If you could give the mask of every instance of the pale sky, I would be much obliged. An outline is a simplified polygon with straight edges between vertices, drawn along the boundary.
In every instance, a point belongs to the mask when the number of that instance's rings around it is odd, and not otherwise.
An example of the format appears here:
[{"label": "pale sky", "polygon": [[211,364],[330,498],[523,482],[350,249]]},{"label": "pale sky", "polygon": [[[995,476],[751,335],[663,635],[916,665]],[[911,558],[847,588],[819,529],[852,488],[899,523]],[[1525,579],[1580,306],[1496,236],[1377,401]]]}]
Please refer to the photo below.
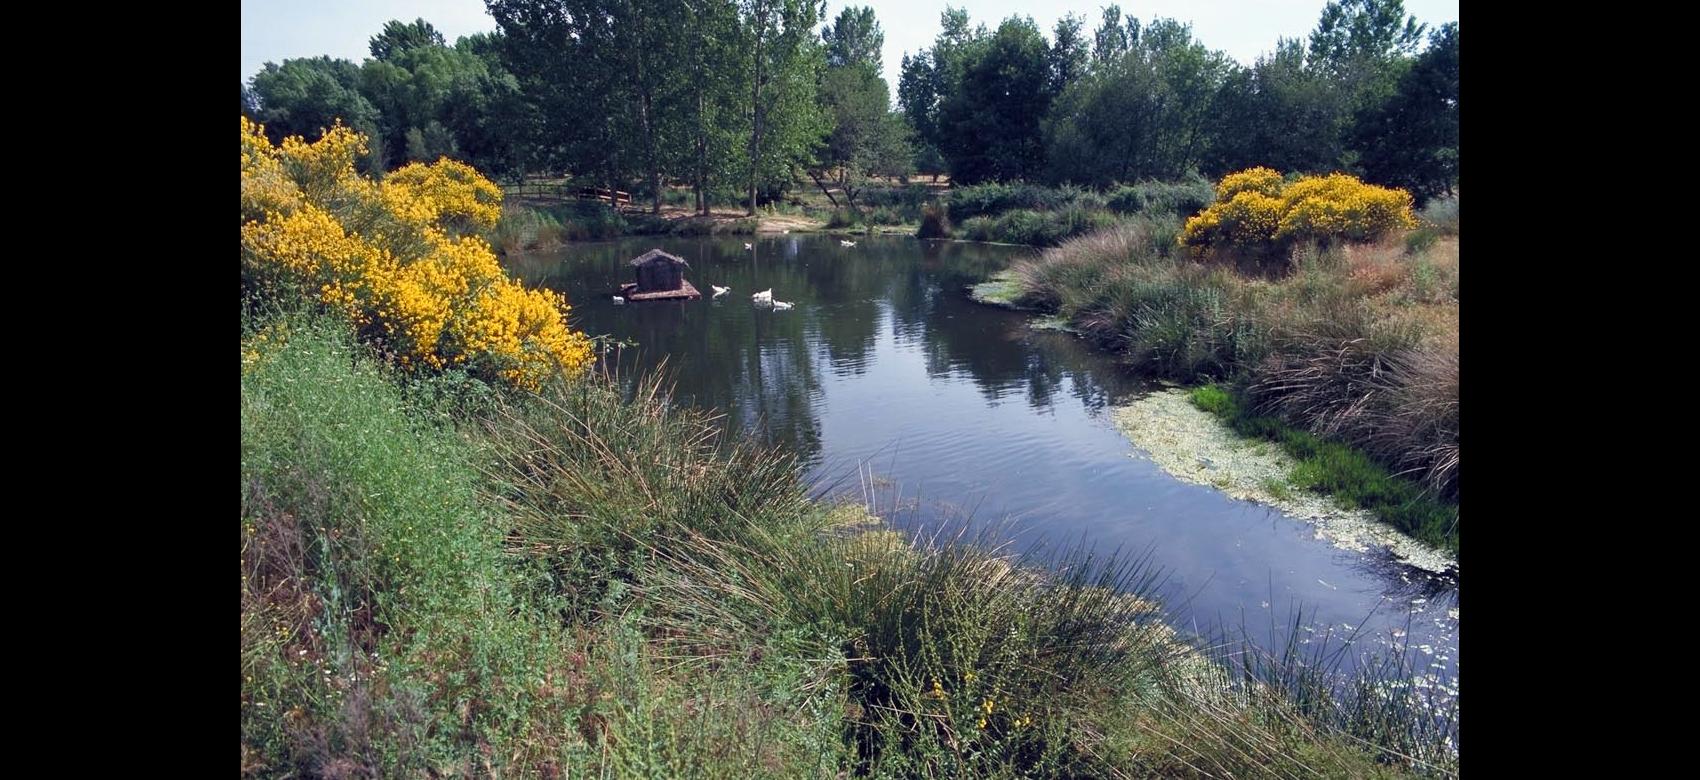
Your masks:
[{"label": "pale sky", "polygon": [[[324,55],[360,62],[368,56],[368,41],[390,19],[409,21],[422,17],[435,26],[451,44],[460,36],[496,29],[481,0],[242,0],[241,38],[242,78],[245,83],[269,61]],[[1154,17],[1170,17],[1192,24],[1194,34],[1206,45],[1247,64],[1272,49],[1278,37],[1303,38],[1314,26],[1327,0],[1132,0],[1120,3],[1124,16],[1135,15],[1144,23]],[[847,4],[872,6],[886,38],[882,56],[886,77],[894,98],[902,55],[928,48],[939,31],[939,16],[948,3],[944,0],[863,0]],[[968,9],[972,24],[984,23],[990,30],[1012,13],[1031,16],[1048,37],[1056,19],[1070,12],[1086,17],[1085,31],[1089,36],[1110,0],[1060,0],[1035,11],[1033,0],[959,0],[952,5]],[[1459,19],[1459,0],[1405,0],[1406,11],[1431,28]],[[828,20],[835,16],[847,3],[828,0]]]}]

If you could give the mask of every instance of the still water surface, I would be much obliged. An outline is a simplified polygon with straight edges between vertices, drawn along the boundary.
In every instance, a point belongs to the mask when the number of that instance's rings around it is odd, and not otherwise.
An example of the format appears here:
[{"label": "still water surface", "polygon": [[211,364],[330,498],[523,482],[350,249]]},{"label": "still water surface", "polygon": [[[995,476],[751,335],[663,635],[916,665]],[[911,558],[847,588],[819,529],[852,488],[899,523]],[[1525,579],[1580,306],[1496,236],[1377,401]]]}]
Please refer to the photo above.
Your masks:
[{"label": "still water surface", "polygon": [[[963,291],[1033,249],[870,236],[845,249],[834,236],[778,236],[689,239],[649,238],[573,245],[558,252],[508,258],[509,268],[528,281],[563,291],[573,305],[573,327],[634,344],[618,351],[622,372],[651,371],[664,360],[678,400],[719,410],[732,426],[794,449],[817,484],[838,484],[862,499],[870,470],[878,479],[871,497],[900,528],[931,530],[943,525],[994,526],[1019,549],[1037,543],[1148,555],[1167,577],[1161,594],[1187,630],[1248,629],[1254,641],[1272,647],[1293,631],[1294,610],[1302,608],[1300,643],[1354,635],[1357,652],[1403,645],[1436,682],[1456,690],[1457,648],[1456,587],[1375,556],[1346,552],[1316,539],[1309,525],[1263,505],[1232,499],[1210,488],[1181,482],[1154,466],[1116,430],[1107,409],[1149,389],[1103,353],[1064,333],[1031,329],[1029,316],[973,303]],[[685,277],[706,295],[700,300],[613,304],[610,293],[633,276],[627,261],[654,247],[682,257],[691,265]],[[795,304],[788,312],[752,306],[750,294],[772,288],[774,299]],[[710,285],[729,286],[733,292],[712,301]]]}]

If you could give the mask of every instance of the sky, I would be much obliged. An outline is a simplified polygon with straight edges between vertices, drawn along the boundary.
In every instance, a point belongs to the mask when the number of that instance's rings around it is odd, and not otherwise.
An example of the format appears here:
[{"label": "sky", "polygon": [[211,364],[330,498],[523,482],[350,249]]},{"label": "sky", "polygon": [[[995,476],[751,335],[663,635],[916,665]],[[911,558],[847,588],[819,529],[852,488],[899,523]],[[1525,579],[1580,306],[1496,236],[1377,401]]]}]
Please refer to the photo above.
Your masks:
[{"label": "sky", "polygon": [[[241,21],[242,78],[245,83],[269,61],[326,55],[360,62],[368,56],[368,41],[388,20],[425,18],[451,43],[460,36],[496,29],[481,0],[242,0]],[[1278,37],[1304,38],[1315,25],[1326,0],[1128,0],[1120,3],[1124,16],[1135,15],[1143,22],[1155,17],[1171,17],[1191,24],[1196,38],[1248,65],[1273,48]],[[939,31],[939,19],[947,0],[854,0],[847,4],[872,6],[886,38],[882,55],[886,78],[895,96],[902,55],[928,48]],[[1098,25],[1100,10],[1112,0],[1062,0],[1041,5],[1030,0],[956,0],[951,4],[968,9],[971,22],[992,28],[1012,14],[1029,15],[1048,34],[1058,18],[1072,12],[1086,17],[1087,35]],[[1459,19],[1459,0],[1405,0],[1406,11],[1431,28]],[[835,17],[847,3],[828,0],[827,18]]]}]

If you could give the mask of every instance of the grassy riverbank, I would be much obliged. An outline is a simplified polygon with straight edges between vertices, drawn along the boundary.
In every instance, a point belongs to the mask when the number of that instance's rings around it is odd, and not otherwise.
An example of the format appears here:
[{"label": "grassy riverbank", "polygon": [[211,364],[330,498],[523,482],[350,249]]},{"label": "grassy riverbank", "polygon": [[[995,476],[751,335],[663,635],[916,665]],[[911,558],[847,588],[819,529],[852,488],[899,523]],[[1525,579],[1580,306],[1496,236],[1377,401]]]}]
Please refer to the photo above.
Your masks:
[{"label": "grassy riverbank", "polygon": [[1329,494],[1343,507],[1365,509],[1410,536],[1456,555],[1458,551],[1458,507],[1425,494],[1411,481],[1394,477],[1387,469],[1354,448],[1294,428],[1269,415],[1254,414],[1244,402],[1222,385],[1208,384],[1193,389],[1189,397],[1194,406],[1213,415],[1242,435],[1276,442],[1298,462],[1287,477],[1286,486]]},{"label": "grassy riverbank", "polygon": [[[639,204],[617,210],[600,203],[573,200],[560,194],[559,188],[522,195],[511,192],[498,227],[490,234],[491,243],[504,253],[545,250],[575,241],[604,240],[633,235],[717,235],[774,232],[910,235],[1046,247],[1138,218],[1179,219],[1209,204],[1213,195],[1208,182],[1190,179],[1176,182],[1145,182],[1096,191],[1083,188],[1019,184],[987,184],[951,189],[917,183],[874,185],[860,192],[854,209],[837,193],[837,202],[800,182],[793,193],[748,217],[739,203],[716,204],[709,215],[695,215],[681,190],[668,189],[661,215],[650,214]],[[929,210],[936,215],[929,227]]]},{"label": "grassy riverbank", "polygon": [[[1178,381],[1221,381],[1233,406],[1214,404],[1233,421],[1281,437],[1250,421],[1277,420],[1316,439],[1317,445],[1298,447],[1334,465],[1308,482],[1376,511],[1393,524],[1456,551],[1458,543],[1458,247],[1456,202],[1432,206],[1421,229],[1374,244],[1295,249],[1289,266],[1277,269],[1238,267],[1230,260],[1198,261],[1183,257],[1176,244],[1177,222],[1145,217],[1065,243],[1011,269],[1000,301],[1058,314],[1097,344],[1119,353],[1135,370]],[[1367,476],[1357,458],[1365,456],[1398,478]],[[1349,444],[1359,455],[1349,456],[1330,449],[1326,442]],[[1426,493],[1423,501],[1405,500],[1416,492]]]},{"label": "grassy riverbank", "polygon": [[537,204],[527,205],[511,204],[504,208],[501,219],[489,237],[491,244],[505,254],[528,251],[546,251],[574,241],[605,240],[634,235],[706,236],[711,235],[748,235],[756,233],[761,225],[760,218],[715,214],[704,216],[675,212],[658,215],[618,211],[601,204],[568,202],[550,205]]},{"label": "grassy riverbank", "polygon": [[1301,708],[1276,664],[1211,665],[1176,642],[1149,601],[1115,594],[1147,592],[1150,578],[1139,566],[1093,565],[1081,557],[1046,561],[1054,576],[964,545],[911,543],[892,533],[857,533],[862,512],[809,501],[789,456],[725,440],[705,415],[671,405],[651,382],[629,397],[603,378],[556,384],[537,396],[495,389],[459,374],[405,377],[366,355],[338,324],[292,317],[244,324],[242,388],[242,704],[244,773],[330,776],[448,774],[783,777],[853,774],[878,777],[944,776],[1399,774],[1348,734],[1430,761],[1451,762],[1441,745],[1414,743],[1404,699],[1371,692],[1319,699],[1313,679]]}]

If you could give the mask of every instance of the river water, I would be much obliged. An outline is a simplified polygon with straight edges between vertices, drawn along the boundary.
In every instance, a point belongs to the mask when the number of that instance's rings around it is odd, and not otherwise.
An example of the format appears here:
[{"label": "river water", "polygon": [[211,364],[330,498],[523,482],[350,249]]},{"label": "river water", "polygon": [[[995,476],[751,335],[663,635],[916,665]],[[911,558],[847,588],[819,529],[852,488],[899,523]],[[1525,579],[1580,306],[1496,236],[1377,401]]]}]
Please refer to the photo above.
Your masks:
[{"label": "river water", "polygon": [[[1392,563],[1384,556],[1344,551],[1316,538],[1311,526],[1268,507],[1177,480],[1157,467],[1116,430],[1107,410],[1150,389],[1107,355],[1064,333],[1032,329],[1028,315],[973,303],[964,291],[1033,249],[867,236],[848,249],[834,236],[774,235],[691,239],[645,238],[572,245],[557,252],[507,258],[507,266],[524,280],[564,292],[573,306],[572,326],[625,344],[611,356],[628,375],[665,363],[677,400],[719,410],[733,428],[778,442],[799,454],[813,483],[871,501],[893,524],[912,531],[966,526],[1022,549],[1038,544],[1146,555],[1165,576],[1159,593],[1182,630],[1279,647],[1293,634],[1302,650],[1350,641],[1347,666],[1360,654],[1402,649],[1437,690],[1455,695],[1458,658],[1456,584]],[[610,294],[634,275],[627,261],[655,247],[684,258],[703,300],[614,304]],[[751,293],[766,290],[795,308],[783,311],[752,306]],[[733,292],[711,300],[711,285],[730,286]]]}]

